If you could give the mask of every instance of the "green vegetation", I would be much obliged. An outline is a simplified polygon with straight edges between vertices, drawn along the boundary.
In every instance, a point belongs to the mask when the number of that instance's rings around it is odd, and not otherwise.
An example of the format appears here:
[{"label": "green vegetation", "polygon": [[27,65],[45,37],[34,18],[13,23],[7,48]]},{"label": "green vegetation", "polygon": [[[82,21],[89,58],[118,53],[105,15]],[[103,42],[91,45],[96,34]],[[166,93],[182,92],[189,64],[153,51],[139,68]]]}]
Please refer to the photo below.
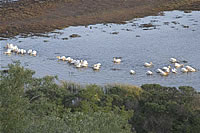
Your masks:
[{"label": "green vegetation", "polygon": [[1,71],[0,76],[0,132],[5,133],[19,132],[20,133],[73,133],[81,132],[82,133],[128,133],[132,132],[145,133],[166,133],[171,132],[180,133],[184,132],[193,133],[199,132],[200,128],[200,93],[195,90],[194,88],[186,86],[179,87],[178,89],[174,87],[165,87],[155,84],[146,84],[139,87],[118,84],[101,87],[96,85],[82,86],[75,83],[67,82],[56,83],[57,77],[48,76],[41,78],[37,78],[33,77],[34,72],[31,70],[25,69],[18,63],[14,64],[10,64],[8,71]]}]

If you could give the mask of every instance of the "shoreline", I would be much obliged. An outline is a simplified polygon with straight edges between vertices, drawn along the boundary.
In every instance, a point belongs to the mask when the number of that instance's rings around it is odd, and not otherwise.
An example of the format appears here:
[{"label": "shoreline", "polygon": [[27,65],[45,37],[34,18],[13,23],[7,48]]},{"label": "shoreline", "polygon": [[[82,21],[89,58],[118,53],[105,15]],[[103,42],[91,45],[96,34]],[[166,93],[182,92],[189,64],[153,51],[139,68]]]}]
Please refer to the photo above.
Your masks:
[{"label": "shoreline", "polygon": [[143,17],[151,15],[156,15],[160,12],[164,11],[177,10],[195,10],[200,11],[200,0],[152,0],[144,0],[141,4],[141,0],[116,0],[98,0],[89,0],[85,1],[81,0],[57,0],[55,3],[55,0],[31,1],[33,0],[19,0],[21,1],[10,3],[4,4],[0,9],[0,37],[7,38],[13,37],[17,35],[25,35],[32,34],[34,35],[42,33],[50,32],[57,29],[62,29],[71,26],[84,26],[92,24],[105,23],[123,23],[134,18]]}]

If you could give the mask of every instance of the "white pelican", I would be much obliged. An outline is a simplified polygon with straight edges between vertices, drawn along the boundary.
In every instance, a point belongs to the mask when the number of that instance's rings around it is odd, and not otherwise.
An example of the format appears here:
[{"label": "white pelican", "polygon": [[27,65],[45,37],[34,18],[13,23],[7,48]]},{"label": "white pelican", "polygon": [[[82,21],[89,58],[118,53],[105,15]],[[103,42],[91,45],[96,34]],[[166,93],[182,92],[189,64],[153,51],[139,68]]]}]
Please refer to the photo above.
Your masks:
[{"label": "white pelican", "polygon": [[5,51],[4,54],[9,54],[7,55],[11,54],[12,49],[11,51],[11,49],[7,49],[6,53]]},{"label": "white pelican", "polygon": [[88,66],[88,62],[86,60],[82,60],[81,63],[81,64],[83,67],[87,67]]},{"label": "white pelican", "polygon": [[93,67],[94,70],[99,70],[100,68],[100,66],[96,64],[94,64]]},{"label": "white pelican", "polygon": [[7,43],[6,48],[8,49],[12,49],[14,45],[12,44]]},{"label": "white pelican", "polygon": [[70,63],[73,59],[71,57],[67,57],[66,60],[67,61]]},{"label": "white pelican", "polygon": [[74,64],[78,61],[73,59],[72,59],[70,63],[73,64]]},{"label": "white pelican", "polygon": [[163,71],[161,69],[157,69],[156,71],[157,73],[161,73]]},{"label": "white pelican", "polygon": [[137,73],[133,70],[130,70],[130,74],[132,74],[132,75]]},{"label": "white pelican", "polygon": [[113,59],[114,63],[120,63],[121,61],[121,59],[119,58],[114,57]]},{"label": "white pelican", "polygon": [[81,68],[82,67],[81,63],[77,63],[75,64],[76,68]]},{"label": "white pelican", "polygon": [[171,66],[167,66],[169,67],[164,67],[161,69],[165,72],[169,73],[171,68]]},{"label": "white pelican", "polygon": [[56,56],[57,59],[60,60],[60,56]]},{"label": "white pelican", "polygon": [[18,47],[17,46],[13,46],[11,49],[11,53],[12,52],[16,53],[18,51]]},{"label": "white pelican", "polygon": [[16,46],[14,46],[10,49],[14,52],[19,48],[15,45]]},{"label": "white pelican", "polygon": [[75,60],[74,64],[76,67],[77,64],[81,64],[81,61],[79,60]]},{"label": "white pelican", "polygon": [[20,49],[20,54],[26,54],[26,50],[22,49]]},{"label": "white pelican", "polygon": [[177,73],[177,69],[176,68],[172,68],[174,69],[171,69],[172,73]]},{"label": "white pelican", "polygon": [[146,67],[150,67],[154,64],[151,62],[149,63],[145,62],[144,65]]},{"label": "white pelican", "polygon": [[195,69],[194,68],[190,66],[186,66],[186,68],[188,71],[189,72],[195,72],[197,70]]},{"label": "white pelican", "polygon": [[101,67],[101,63],[97,63],[96,66],[97,64],[100,68]]},{"label": "white pelican", "polygon": [[37,55],[37,51],[33,50],[32,55],[35,56]]},{"label": "white pelican", "polygon": [[172,63],[176,63],[177,61],[178,60],[174,58],[170,58],[170,62]]},{"label": "white pelican", "polygon": [[146,74],[149,75],[153,75],[153,72],[151,71],[147,71]]},{"label": "white pelican", "polygon": [[189,71],[185,68],[181,68],[181,72],[185,73]]},{"label": "white pelican", "polygon": [[30,55],[31,55],[33,50],[31,49],[29,49],[27,53]]},{"label": "white pelican", "polygon": [[24,48],[23,50],[23,54],[26,54],[26,50]]},{"label": "white pelican", "polygon": [[18,49],[16,53],[19,54],[21,53],[21,49]]},{"label": "white pelican", "polygon": [[65,56],[61,56],[61,60],[66,61],[66,57]]},{"label": "white pelican", "polygon": [[20,49],[20,54],[23,54],[24,50],[25,49]]},{"label": "white pelican", "polygon": [[161,70],[160,75],[162,76],[166,76],[170,73],[166,72],[165,72]]},{"label": "white pelican", "polygon": [[175,67],[178,68],[183,67],[185,65],[183,64],[175,63]]}]

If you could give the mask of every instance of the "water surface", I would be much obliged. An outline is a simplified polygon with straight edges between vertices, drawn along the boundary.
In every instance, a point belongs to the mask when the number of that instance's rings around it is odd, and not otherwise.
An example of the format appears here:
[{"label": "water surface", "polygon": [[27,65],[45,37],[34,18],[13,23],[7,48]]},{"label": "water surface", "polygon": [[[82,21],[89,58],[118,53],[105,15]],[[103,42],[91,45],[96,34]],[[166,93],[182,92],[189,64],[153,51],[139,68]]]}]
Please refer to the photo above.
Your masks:
[{"label": "water surface", "polygon": [[[20,60],[22,65],[36,71],[35,76],[40,77],[47,75],[58,75],[59,79],[63,80],[74,81],[83,84],[92,83],[102,85],[109,83],[126,83],[136,85],[140,85],[148,83],[157,83],[162,85],[179,87],[177,86],[188,85],[200,90],[200,72],[198,71],[193,73],[183,74],[178,69],[178,74],[171,74],[165,78],[154,72],[156,69],[161,67],[170,65],[173,66],[169,61],[170,57],[174,57],[181,61],[187,61],[186,65],[191,65],[199,70],[200,66],[200,12],[196,11],[189,13],[185,13],[181,11],[173,11],[171,12],[164,12],[164,16],[151,16],[130,21],[125,24],[104,24],[90,25],[86,27],[82,26],[70,27],[63,30],[59,30],[46,34],[42,37],[38,37],[32,36],[24,38],[20,35],[13,39],[5,40],[0,41],[1,46],[0,53],[1,69],[5,69],[6,66],[13,61]],[[2,53],[6,50],[2,47],[7,43],[12,43],[17,45],[21,48],[28,49],[34,49],[38,51],[38,56],[34,57],[26,55],[24,56],[12,54],[10,57]],[[55,57],[59,55],[69,56],[75,59],[85,59],[89,62],[89,68],[77,69],[66,62],[58,61]],[[99,61],[102,65],[101,71],[93,71],[90,67]],[[116,64],[112,63],[113,57],[122,57],[122,64]],[[143,66],[144,62],[150,62],[151,60],[155,66],[151,68],[146,68]],[[151,70],[155,73],[151,76],[145,74],[147,70]],[[70,34],[77,34],[82,37],[70,38]],[[136,71],[136,75],[130,75],[129,72],[132,69]],[[142,27],[146,25],[148,27]]]}]

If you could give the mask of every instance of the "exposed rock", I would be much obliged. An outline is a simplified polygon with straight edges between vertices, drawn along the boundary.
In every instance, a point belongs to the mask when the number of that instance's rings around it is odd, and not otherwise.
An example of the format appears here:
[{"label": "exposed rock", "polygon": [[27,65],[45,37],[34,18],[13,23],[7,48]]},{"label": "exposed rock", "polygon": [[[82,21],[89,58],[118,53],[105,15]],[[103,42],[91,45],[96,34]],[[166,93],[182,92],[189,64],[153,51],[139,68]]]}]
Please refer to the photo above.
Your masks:
[{"label": "exposed rock", "polygon": [[73,34],[68,37],[72,38],[81,37],[81,36],[77,34]]}]

